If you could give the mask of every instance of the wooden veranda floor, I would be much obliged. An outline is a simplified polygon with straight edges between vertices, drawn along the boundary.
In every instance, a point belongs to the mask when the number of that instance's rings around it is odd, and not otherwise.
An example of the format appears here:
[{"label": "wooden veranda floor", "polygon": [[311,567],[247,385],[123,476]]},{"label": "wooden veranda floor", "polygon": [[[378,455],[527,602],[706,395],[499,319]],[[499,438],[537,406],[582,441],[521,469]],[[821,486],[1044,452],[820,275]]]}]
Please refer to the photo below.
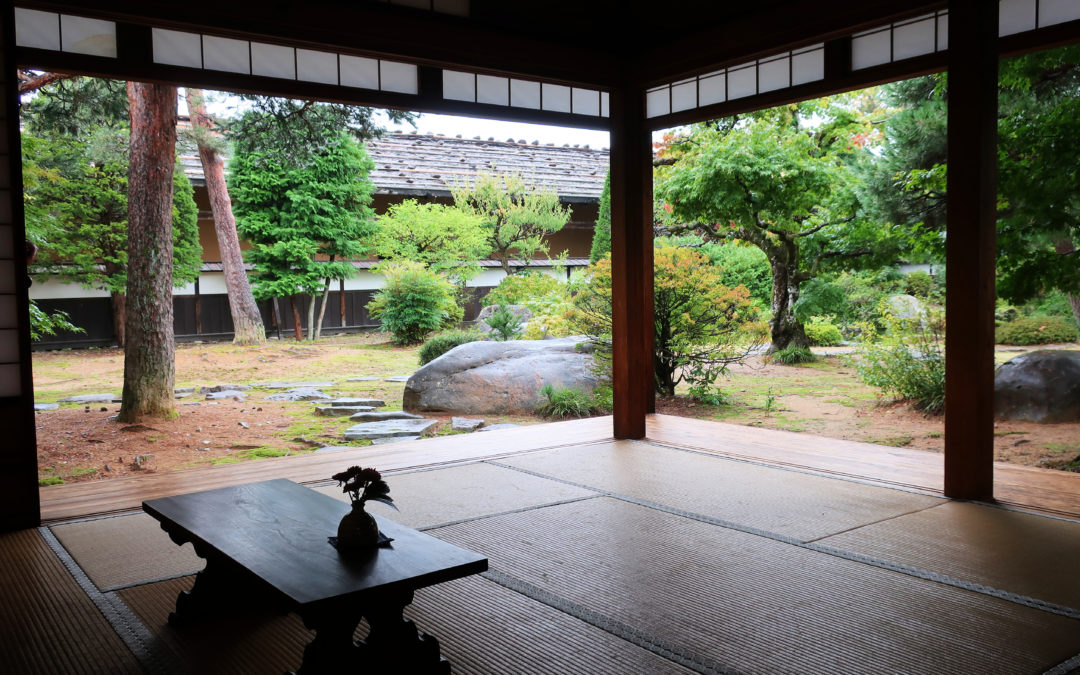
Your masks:
[{"label": "wooden veranda floor", "polygon": [[178,592],[190,588],[202,562],[187,546],[177,548],[145,513],[120,513],[146,498],[284,476],[341,498],[325,477],[353,462],[385,469],[400,511],[380,513],[490,558],[488,573],[422,590],[408,612],[420,628],[438,637],[456,673],[1080,673],[1080,521],[1060,514],[1076,514],[1080,476],[998,467],[1001,485],[1018,484],[1009,500],[1054,516],[944,499],[940,495],[940,456],[788,433],[656,416],[644,441],[613,441],[605,418],[284,459],[42,490],[50,525],[0,536],[0,646],[5,672],[83,673],[90,672],[265,673],[294,669],[311,635],[296,618],[251,610],[178,631],[165,622]]},{"label": "wooden veranda floor", "polygon": [[[451,436],[347,451],[271,459],[229,465],[41,488],[41,518],[47,522],[139,508],[143,500],[273,478],[286,478],[304,484],[319,483],[349,464],[363,464],[393,471],[489,459],[517,453],[611,439],[611,417],[600,417],[480,434]],[[647,425],[647,438],[664,444],[755,462],[942,494],[943,456],[935,453],[826,438],[817,436],[661,415],[650,415]],[[995,498],[1001,504],[1080,520],[1080,474],[995,463]]]}]

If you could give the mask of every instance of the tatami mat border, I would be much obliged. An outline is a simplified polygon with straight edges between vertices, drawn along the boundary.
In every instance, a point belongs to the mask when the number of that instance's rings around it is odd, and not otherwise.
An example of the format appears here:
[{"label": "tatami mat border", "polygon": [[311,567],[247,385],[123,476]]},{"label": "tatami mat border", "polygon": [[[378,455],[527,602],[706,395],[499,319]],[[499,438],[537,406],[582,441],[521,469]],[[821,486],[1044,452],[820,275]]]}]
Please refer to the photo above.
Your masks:
[{"label": "tatami mat border", "polygon": [[1066,661],[1045,672],[1043,675],[1068,675],[1080,672],[1080,654],[1077,655]]}]

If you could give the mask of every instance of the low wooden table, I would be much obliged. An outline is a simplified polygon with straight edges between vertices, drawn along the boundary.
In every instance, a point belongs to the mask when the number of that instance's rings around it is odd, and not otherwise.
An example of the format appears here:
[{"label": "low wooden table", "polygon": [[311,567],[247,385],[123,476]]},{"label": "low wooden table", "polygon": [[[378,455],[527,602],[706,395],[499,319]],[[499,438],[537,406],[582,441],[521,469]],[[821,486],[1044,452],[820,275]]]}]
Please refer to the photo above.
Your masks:
[{"label": "low wooden table", "polygon": [[[206,560],[206,568],[197,575],[192,591],[181,592],[168,622],[175,626],[225,612],[250,598],[268,601],[272,607],[297,613],[315,636],[305,649],[300,674],[369,670],[373,672],[449,672],[450,664],[441,656],[437,639],[421,633],[402,614],[417,589],[487,570],[487,558],[377,516],[381,531],[394,540],[390,545],[359,556],[340,554],[326,539],[335,533],[341,517],[351,508],[348,504],[284,479],[279,479],[142,502],[144,510],[158,520],[176,544],[192,543],[197,554]],[[371,629],[365,641],[354,643],[353,634],[362,617],[367,619]]]}]

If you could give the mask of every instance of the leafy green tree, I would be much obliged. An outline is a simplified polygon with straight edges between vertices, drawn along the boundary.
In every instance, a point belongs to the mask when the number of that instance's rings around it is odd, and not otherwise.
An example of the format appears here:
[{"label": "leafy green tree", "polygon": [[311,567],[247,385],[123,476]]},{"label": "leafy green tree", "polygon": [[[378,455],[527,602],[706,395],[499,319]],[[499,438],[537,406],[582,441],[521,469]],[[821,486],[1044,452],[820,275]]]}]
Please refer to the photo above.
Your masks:
[{"label": "leafy green tree", "polygon": [[404,261],[396,263],[384,263],[379,266],[379,272],[384,277],[385,285],[367,306],[369,313],[381,321],[383,330],[392,332],[396,343],[404,345],[419,344],[431,332],[457,324],[464,314],[455,301],[452,286],[443,276],[425,268],[420,263]]},{"label": "leafy green tree", "polygon": [[741,118],[732,118],[694,126],[687,134],[670,141],[665,159],[670,164],[658,167],[656,193],[670,215],[667,227],[673,233],[693,233],[711,242],[740,240],[756,246],[767,256],[772,274],[770,351],[810,344],[804,328],[794,312],[800,285],[826,269],[865,265],[894,259],[900,242],[893,232],[864,217],[854,187],[854,166],[870,159],[867,147],[872,127],[860,112],[858,99],[825,100],[775,108]]},{"label": "leafy green tree", "polygon": [[390,207],[385,214],[378,218],[378,231],[375,237],[375,251],[380,259],[394,262],[411,260],[422,264],[430,270],[447,275],[456,285],[461,286],[480,272],[479,262],[490,252],[487,235],[478,216],[445,205],[432,203],[422,204],[410,199]]},{"label": "leafy green tree", "polygon": [[[327,142],[301,166],[293,166],[282,159],[276,147],[267,145],[257,150],[239,150],[232,160],[229,188],[239,233],[249,240],[253,246],[244,255],[254,266],[254,292],[257,298],[290,298],[297,340],[303,339],[297,295],[308,294],[308,339],[316,339],[319,335],[332,280],[347,279],[355,273],[352,261],[366,256],[375,227],[371,200],[374,187],[368,176],[373,165],[364,148],[346,133],[327,131],[333,134],[333,142]],[[317,321],[314,308],[321,295],[322,301]]]},{"label": "leafy green tree", "polygon": [[600,199],[597,220],[595,224],[590,256],[590,264],[595,263],[611,252],[611,211],[610,188],[610,171],[605,179],[604,185]]},{"label": "leafy green tree", "polygon": [[[998,164],[998,234],[997,293],[1012,303],[1021,303],[1049,290],[1067,292],[1075,319],[1080,323],[1080,254],[1076,253],[1080,238],[1080,152],[1080,46],[1070,46],[1002,60],[999,69]],[[879,162],[870,166],[866,181],[868,200],[884,217],[930,235],[925,237],[929,250],[941,258],[944,246],[947,156],[946,145],[947,75],[939,74],[892,84],[882,90],[887,103],[899,109],[885,123],[886,139]]]},{"label": "leafy green tree", "polygon": [[453,189],[455,206],[463,212],[479,218],[487,234],[489,247],[507,275],[512,274],[511,260],[519,260],[527,265],[538,255],[548,256],[549,250],[544,237],[562,229],[569,220],[571,213],[569,207],[562,207],[557,192],[538,189],[519,175],[481,173],[475,183]]}]

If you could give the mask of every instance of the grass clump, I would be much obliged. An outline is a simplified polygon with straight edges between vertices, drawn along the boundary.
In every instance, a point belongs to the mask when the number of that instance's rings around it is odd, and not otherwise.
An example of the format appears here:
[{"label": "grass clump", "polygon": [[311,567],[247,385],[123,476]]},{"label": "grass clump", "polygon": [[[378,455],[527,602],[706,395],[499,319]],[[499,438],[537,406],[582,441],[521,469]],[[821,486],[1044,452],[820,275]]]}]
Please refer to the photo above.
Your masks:
[{"label": "grass clump", "polygon": [[1073,342],[1080,339],[1075,323],[1070,318],[1059,316],[1021,317],[1000,326],[995,330],[995,340],[998,344],[1017,345],[1023,346]]},{"label": "grass clump", "polygon": [[778,350],[772,353],[769,358],[776,362],[787,365],[793,365],[812,362],[816,360],[816,358],[809,348],[794,345]]},{"label": "grass clump", "polygon": [[569,388],[556,388],[549,384],[544,386],[540,393],[546,397],[547,401],[538,407],[537,412],[544,417],[553,418],[578,418],[590,416],[600,411],[594,396],[586,392]]},{"label": "grass clump", "polygon": [[419,350],[419,364],[424,365],[454,348],[463,344],[484,339],[481,333],[474,331],[449,331],[434,336],[427,340]]},{"label": "grass clump", "polygon": [[66,482],[59,476],[54,475],[40,478],[39,479],[38,483],[40,487],[52,486],[57,485],[62,485]]}]

